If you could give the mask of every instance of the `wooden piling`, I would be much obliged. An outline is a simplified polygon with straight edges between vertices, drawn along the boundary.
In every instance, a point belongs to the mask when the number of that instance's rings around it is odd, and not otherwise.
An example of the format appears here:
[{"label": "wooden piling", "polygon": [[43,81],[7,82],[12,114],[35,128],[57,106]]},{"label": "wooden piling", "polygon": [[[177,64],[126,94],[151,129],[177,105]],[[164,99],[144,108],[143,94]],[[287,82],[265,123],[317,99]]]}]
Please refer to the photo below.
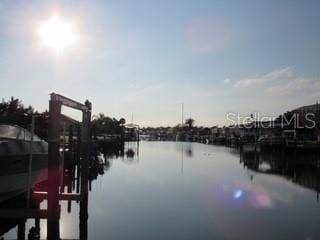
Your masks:
[{"label": "wooden piling", "polygon": [[20,240],[25,240],[25,229],[26,231],[25,222],[27,222],[23,219],[24,220],[20,220],[18,224],[17,239]]},{"label": "wooden piling", "polygon": [[88,101],[86,101],[85,104],[89,110],[83,111],[82,128],[81,136],[82,134],[81,143],[82,152],[81,169],[81,186],[80,215],[80,240],[87,240],[88,230],[87,232],[88,209],[88,182],[89,170],[90,150],[90,146],[91,138],[90,134],[91,112],[91,103]]},{"label": "wooden piling", "polygon": [[47,240],[55,240],[60,239],[59,228],[59,201],[58,197],[59,195],[58,190],[59,176],[58,172],[59,166],[59,153],[60,135],[59,131],[60,127],[61,111],[61,102],[54,100],[51,94],[51,99],[49,103],[49,133],[48,158],[48,213],[47,236]]}]

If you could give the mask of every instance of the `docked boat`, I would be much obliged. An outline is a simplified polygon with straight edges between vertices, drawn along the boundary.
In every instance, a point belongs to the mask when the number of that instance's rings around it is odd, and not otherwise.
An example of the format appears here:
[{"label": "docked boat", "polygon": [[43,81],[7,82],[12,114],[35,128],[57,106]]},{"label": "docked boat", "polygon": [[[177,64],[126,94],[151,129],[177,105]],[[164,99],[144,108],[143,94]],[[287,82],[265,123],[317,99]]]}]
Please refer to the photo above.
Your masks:
[{"label": "docked boat", "polygon": [[[0,202],[5,200],[11,197],[27,191],[28,185],[29,183],[33,185],[46,180],[47,178],[48,154],[48,143],[34,134],[33,139],[31,143],[31,133],[27,130],[16,125],[0,124]],[[31,173],[29,170],[30,155],[32,152],[32,160]]]},{"label": "docked boat", "polygon": [[265,135],[261,135],[263,136],[259,137],[258,142],[263,145],[282,145],[284,142],[284,138],[280,136]]},{"label": "docked boat", "polygon": [[260,150],[260,146],[259,144],[251,143],[242,143],[241,148],[242,152],[257,152],[255,151],[259,152]]}]

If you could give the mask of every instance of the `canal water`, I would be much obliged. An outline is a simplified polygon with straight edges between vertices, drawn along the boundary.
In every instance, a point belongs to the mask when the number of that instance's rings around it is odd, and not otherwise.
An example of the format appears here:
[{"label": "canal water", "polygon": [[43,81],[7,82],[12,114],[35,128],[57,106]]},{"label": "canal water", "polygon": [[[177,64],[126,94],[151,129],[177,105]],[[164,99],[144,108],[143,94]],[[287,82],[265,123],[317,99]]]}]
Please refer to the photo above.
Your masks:
[{"label": "canal water", "polygon": [[[237,239],[320,239],[320,206],[317,193],[320,183],[317,160],[306,157],[299,159],[269,154],[258,156],[254,153],[242,154],[232,148],[194,143],[164,142],[140,142],[139,146],[135,143],[126,144],[124,157],[107,157],[104,173],[91,183],[91,190],[89,194],[88,216],[88,239],[141,239]],[[73,201],[71,213],[67,212],[66,202],[61,202],[60,237],[66,239],[76,238],[79,234],[79,205]],[[46,221],[41,219],[41,235],[44,239],[46,233]],[[16,236],[16,229],[12,229],[4,239]]]}]

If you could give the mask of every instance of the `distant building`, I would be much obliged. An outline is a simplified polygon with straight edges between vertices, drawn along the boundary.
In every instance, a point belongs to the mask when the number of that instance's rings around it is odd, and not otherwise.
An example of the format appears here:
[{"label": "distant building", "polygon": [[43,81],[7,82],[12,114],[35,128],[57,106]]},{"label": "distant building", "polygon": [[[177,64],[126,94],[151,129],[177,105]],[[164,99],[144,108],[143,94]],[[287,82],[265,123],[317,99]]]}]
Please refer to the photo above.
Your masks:
[{"label": "distant building", "polygon": [[320,136],[319,130],[320,126],[320,104],[317,102],[316,104],[304,106],[294,109],[284,114],[283,113],[282,121],[283,123],[283,118],[288,125],[290,125],[290,129],[292,129],[296,130],[298,138],[308,140],[313,140],[317,139],[320,140],[319,136]]},{"label": "distant building", "polygon": [[296,118],[297,116],[298,123],[299,125],[295,127],[297,128],[301,126],[308,128],[312,128],[316,129],[317,127],[319,130],[320,122],[320,103],[319,105],[318,102],[316,104],[300,107],[291,111],[292,114],[295,114]]},{"label": "distant building", "polygon": [[291,111],[291,112],[303,114],[312,113],[316,114],[320,114],[320,104],[317,102],[316,104],[304,106],[297,108]]},{"label": "distant building", "polygon": [[127,141],[139,141],[139,129],[140,129],[139,125],[131,123],[130,124],[126,124],[125,126],[124,135],[124,140]]}]

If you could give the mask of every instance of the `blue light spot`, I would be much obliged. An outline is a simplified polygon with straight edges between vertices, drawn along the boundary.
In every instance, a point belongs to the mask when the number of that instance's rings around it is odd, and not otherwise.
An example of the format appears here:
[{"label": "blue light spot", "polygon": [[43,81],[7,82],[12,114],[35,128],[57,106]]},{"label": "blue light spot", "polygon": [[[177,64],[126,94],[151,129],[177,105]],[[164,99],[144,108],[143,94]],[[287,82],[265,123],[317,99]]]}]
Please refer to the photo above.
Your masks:
[{"label": "blue light spot", "polygon": [[233,195],[234,200],[235,199],[239,199],[243,194],[243,191],[241,190],[236,190]]}]

